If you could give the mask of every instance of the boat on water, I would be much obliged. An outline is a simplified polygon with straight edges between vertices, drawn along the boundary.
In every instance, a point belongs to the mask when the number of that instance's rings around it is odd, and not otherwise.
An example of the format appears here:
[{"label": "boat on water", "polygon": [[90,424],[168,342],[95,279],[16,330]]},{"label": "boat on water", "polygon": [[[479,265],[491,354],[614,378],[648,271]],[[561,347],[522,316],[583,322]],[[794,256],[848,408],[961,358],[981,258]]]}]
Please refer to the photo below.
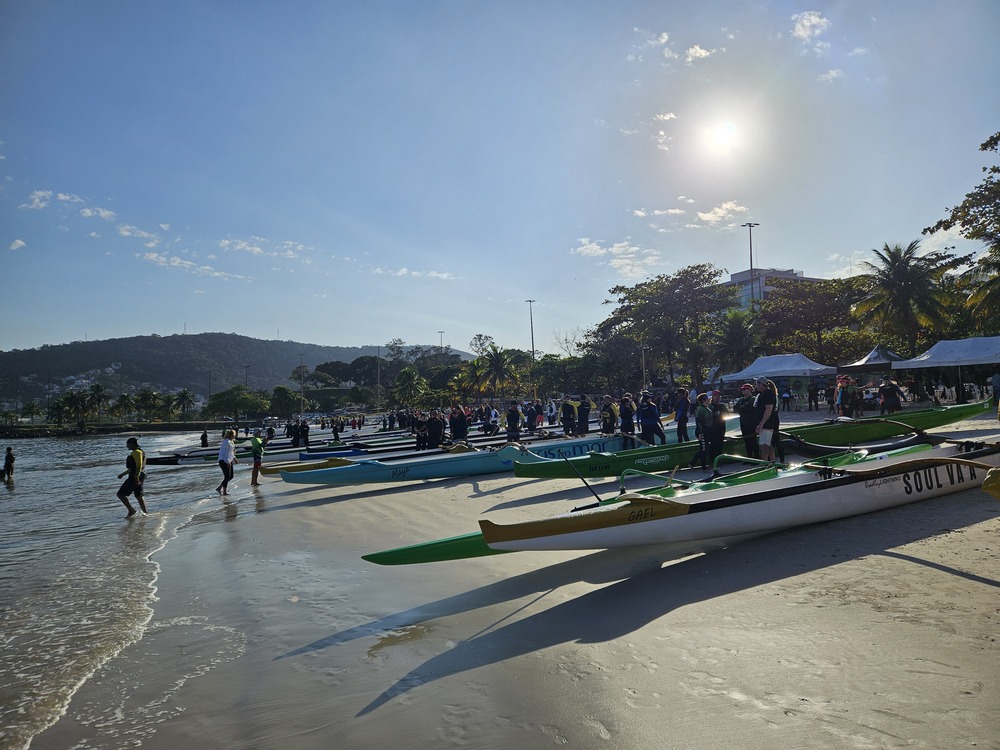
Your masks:
[{"label": "boat on water", "polygon": [[[499,448],[452,453],[438,453],[388,462],[369,459],[344,459],[350,462],[345,465],[306,471],[281,471],[280,476],[287,483],[349,485],[368,483],[393,482],[473,476],[513,471],[514,459],[531,460],[525,447],[519,444],[508,444]],[[558,438],[534,443],[532,454],[540,460],[561,455],[581,455],[591,451],[610,451],[622,449],[624,436],[599,434],[575,438]]]},{"label": "boat on water", "polygon": [[[810,463],[773,475],[751,471],[735,481],[722,478],[712,485],[680,487],[675,483],[643,492],[627,493],[589,508],[538,520],[504,525],[480,519],[480,532],[364,555],[367,561],[387,565],[409,564],[458,559],[515,551],[540,550],[585,550],[654,545],[665,555],[676,557],[720,548],[745,539],[789,528],[863,514],[982,486],[989,470],[1000,465],[1000,435],[982,443],[949,444],[935,447],[925,444],[877,454],[858,451]],[[991,486],[1000,483],[1000,473],[994,471],[989,480]]]},{"label": "boat on water", "polygon": [[[939,407],[894,414],[890,417],[875,417],[833,421],[781,429],[785,448],[802,454],[815,456],[839,453],[871,442],[947,425],[988,411],[989,402]],[[579,457],[542,460],[531,457],[527,460],[515,460],[514,476],[529,478],[594,478],[616,476],[627,470],[634,469],[650,472],[665,471],[689,466],[699,447],[696,440],[680,443],[644,447],[614,452],[595,452]],[[744,450],[742,438],[726,438],[723,452],[742,454]],[[910,437],[909,443],[921,442],[918,437]],[[889,446],[877,446],[884,451]]]}]

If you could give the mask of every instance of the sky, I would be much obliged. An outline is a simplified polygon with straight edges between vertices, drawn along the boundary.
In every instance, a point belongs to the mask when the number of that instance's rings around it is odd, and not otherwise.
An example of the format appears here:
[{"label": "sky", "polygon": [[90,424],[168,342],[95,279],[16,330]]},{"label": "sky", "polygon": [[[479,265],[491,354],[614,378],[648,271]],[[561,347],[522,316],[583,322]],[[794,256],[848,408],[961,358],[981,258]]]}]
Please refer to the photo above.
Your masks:
[{"label": "sky", "polygon": [[754,267],[796,269],[811,278],[831,278],[860,273],[873,248],[920,239],[923,250],[981,251],[955,234],[921,235],[980,182],[991,157],[977,147],[1000,128],[1000,3],[995,0],[830,2],[629,0],[230,1],[0,0],[0,350],[139,335],[220,332],[333,346],[383,345],[391,340],[466,350],[479,333],[510,349],[554,353],[611,313],[609,289],[708,262],[730,274],[748,269],[752,245]]}]

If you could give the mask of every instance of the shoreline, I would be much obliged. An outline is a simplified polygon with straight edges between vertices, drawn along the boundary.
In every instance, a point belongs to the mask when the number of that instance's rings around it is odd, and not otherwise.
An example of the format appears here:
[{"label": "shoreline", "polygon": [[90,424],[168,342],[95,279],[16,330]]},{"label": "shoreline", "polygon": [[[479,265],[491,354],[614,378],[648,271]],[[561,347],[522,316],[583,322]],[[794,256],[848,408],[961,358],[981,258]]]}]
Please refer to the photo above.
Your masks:
[{"label": "shoreline", "polygon": [[[354,488],[304,488],[270,480],[253,492],[242,477],[233,502],[200,513],[152,558],[161,566],[154,615],[146,634],[81,687],[62,718],[35,739],[32,748],[116,747],[132,739],[153,750],[179,746],[303,749],[334,743],[344,748],[458,746],[475,747],[698,747],[914,747],[995,746],[998,612],[1000,505],[983,491],[973,490],[882,512],[771,534],[712,553],[664,563],[652,550],[513,554],[413,567],[377,567],[359,559],[364,552],[476,530],[476,518],[489,514],[507,522],[559,513],[591,495],[577,480],[525,480],[502,476]],[[962,439],[1000,434],[997,419],[980,417],[941,431]],[[608,493],[614,480],[593,484]]]}]

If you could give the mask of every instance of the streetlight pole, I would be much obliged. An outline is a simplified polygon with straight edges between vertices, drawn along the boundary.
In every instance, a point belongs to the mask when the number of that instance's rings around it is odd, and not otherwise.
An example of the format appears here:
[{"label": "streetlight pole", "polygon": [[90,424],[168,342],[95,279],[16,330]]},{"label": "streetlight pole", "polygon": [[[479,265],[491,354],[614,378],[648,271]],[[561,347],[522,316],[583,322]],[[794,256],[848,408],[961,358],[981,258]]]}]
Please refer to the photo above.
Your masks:
[{"label": "streetlight pole", "polygon": [[443,353],[443,335],[444,331],[442,330],[438,330],[439,336],[439,353]]},{"label": "streetlight pole", "polygon": [[299,378],[300,380],[300,408],[299,417],[301,421],[304,410],[304,383],[303,362],[304,354],[300,354]]},{"label": "streetlight pole", "polygon": [[[753,296],[754,292],[753,287],[754,279],[753,256],[753,252],[752,231],[753,227],[759,226],[759,223],[747,222],[740,226],[748,228],[749,233],[750,269],[748,304],[748,309],[752,310],[753,304]],[[761,296],[763,291],[761,288]]]},{"label": "streetlight pole", "polygon": [[[533,324],[533,303],[538,300],[533,299],[524,300],[529,304],[529,319],[531,338],[531,371],[529,374],[529,379],[533,381],[533,373],[535,362],[535,346]],[[533,391],[533,396],[537,399],[537,390],[532,381]]]},{"label": "streetlight pole", "polygon": [[248,389],[248,373],[249,365],[244,365],[245,373],[245,389]]}]

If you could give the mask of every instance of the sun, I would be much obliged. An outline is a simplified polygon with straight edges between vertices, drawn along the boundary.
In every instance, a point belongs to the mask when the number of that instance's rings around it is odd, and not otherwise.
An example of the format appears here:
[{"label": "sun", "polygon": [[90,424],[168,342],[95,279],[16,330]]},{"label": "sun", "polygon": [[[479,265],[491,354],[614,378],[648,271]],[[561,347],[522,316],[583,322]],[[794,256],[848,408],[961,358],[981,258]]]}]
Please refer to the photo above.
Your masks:
[{"label": "sun", "polygon": [[739,133],[737,127],[731,122],[724,122],[710,128],[706,134],[707,145],[714,151],[718,153],[725,154],[733,150],[739,143]]}]

